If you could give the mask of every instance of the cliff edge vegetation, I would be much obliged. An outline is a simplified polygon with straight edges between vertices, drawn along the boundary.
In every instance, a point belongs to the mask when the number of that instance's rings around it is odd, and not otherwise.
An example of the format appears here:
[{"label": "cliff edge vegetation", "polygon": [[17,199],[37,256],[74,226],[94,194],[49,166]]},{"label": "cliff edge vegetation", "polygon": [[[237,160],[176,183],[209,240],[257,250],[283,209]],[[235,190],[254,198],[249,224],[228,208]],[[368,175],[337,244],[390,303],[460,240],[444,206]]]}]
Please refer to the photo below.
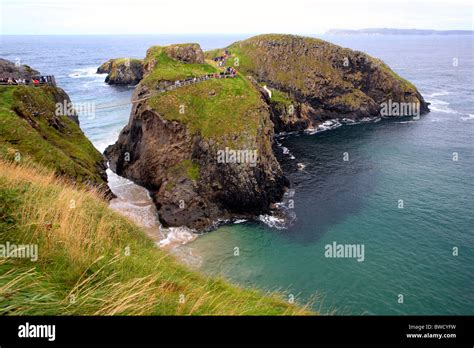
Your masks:
[{"label": "cliff edge vegetation", "polygon": [[56,115],[57,104],[70,103],[69,97],[60,88],[48,86],[20,86],[0,86],[0,157],[21,162],[32,162],[52,168],[59,175],[63,175],[78,183],[90,184],[107,190],[106,164],[103,157],[86,137],[76,122],[78,116]]}]

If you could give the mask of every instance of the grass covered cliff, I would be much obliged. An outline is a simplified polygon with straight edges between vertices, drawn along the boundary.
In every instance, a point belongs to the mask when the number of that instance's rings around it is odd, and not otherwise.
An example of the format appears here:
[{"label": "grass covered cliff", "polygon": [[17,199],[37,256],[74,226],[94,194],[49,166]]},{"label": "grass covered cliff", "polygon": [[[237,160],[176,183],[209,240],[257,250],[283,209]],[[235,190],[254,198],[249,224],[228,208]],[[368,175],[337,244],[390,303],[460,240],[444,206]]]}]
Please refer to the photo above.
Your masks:
[{"label": "grass covered cliff", "polygon": [[306,308],[288,304],[275,294],[265,294],[251,289],[245,290],[231,285],[220,279],[205,277],[182,266],[166,253],[158,249],[143,231],[126,218],[112,211],[96,191],[79,188],[54,175],[51,170],[25,164],[8,163],[0,159],[0,245],[37,245],[37,260],[33,261],[27,258],[0,258],[0,315],[294,315],[311,314]]},{"label": "grass covered cliff", "polygon": [[[273,127],[270,117],[270,110],[261,93],[246,77],[238,74],[228,78],[222,75],[226,69],[217,66],[213,61],[204,59],[204,54],[198,44],[183,44],[150,47],[144,60],[144,77],[136,88],[133,99],[137,101],[133,107],[129,123],[122,131],[117,142],[106,149],[105,154],[110,161],[111,169],[149,189],[158,209],[160,221],[166,226],[186,226],[200,230],[211,228],[220,220],[250,217],[257,213],[269,213],[273,204],[279,201],[284,192],[287,182],[272,151]],[[257,160],[253,163],[239,163],[235,161],[218,161],[219,153],[227,149],[254,154]],[[193,83],[193,79],[211,75],[208,79]],[[170,90],[161,91],[166,86],[177,87]]]},{"label": "grass covered cliff", "polygon": [[[428,105],[413,84],[399,76],[383,62],[364,53],[335,45],[323,40],[293,35],[267,34],[234,43],[226,48],[231,57],[226,64],[236,66],[244,75],[250,75],[259,83],[268,85],[276,97],[271,99],[272,111],[272,119],[278,131],[290,131],[314,128],[326,120],[339,119],[348,119],[355,120],[380,116],[383,104],[388,102],[412,104],[415,111],[410,114],[392,116],[414,116],[428,112]],[[207,56],[213,56],[216,51],[210,51]]]},{"label": "grass covered cliff", "polygon": [[90,184],[107,190],[105,169],[106,165],[103,157],[86,137],[80,128],[75,114],[57,114],[58,104],[65,105],[69,104],[70,100],[66,93],[58,87],[46,86],[35,87],[17,85],[19,86],[0,86],[0,157],[6,159],[22,162],[32,162],[52,169],[59,175],[64,176],[77,183]]}]

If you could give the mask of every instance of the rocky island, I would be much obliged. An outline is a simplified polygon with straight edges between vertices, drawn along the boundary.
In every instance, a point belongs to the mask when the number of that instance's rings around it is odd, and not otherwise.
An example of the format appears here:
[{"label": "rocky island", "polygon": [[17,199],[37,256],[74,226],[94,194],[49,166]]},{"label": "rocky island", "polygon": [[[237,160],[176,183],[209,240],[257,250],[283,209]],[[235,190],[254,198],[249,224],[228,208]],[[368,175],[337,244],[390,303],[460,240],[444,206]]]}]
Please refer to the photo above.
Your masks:
[{"label": "rocky island", "polygon": [[[132,73],[128,60],[108,61],[99,70],[109,73],[108,80],[118,84],[126,84],[139,80],[133,96],[133,105],[129,122],[122,131],[117,142],[106,149],[105,154],[113,171],[147,188],[158,209],[160,221],[166,226],[186,226],[198,230],[213,228],[217,222],[241,218],[250,218],[263,213],[271,213],[284,194],[288,183],[272,150],[275,132],[314,131],[335,123],[351,123],[386,116],[406,116],[410,115],[384,115],[382,111],[384,103],[415,105],[411,110],[413,116],[429,111],[428,105],[415,87],[395,73],[383,62],[364,53],[340,47],[318,39],[289,35],[272,35],[258,36],[232,44],[226,48],[203,53],[198,44],[185,44],[151,47],[136,68],[142,75]],[[249,160],[249,154],[255,155],[256,161]]]},{"label": "rocky island", "polygon": [[105,82],[111,85],[136,85],[143,77],[143,70],[142,61],[138,59],[122,58],[118,58],[116,59],[111,59],[106,62],[100,66],[97,70],[97,74],[107,74]]}]

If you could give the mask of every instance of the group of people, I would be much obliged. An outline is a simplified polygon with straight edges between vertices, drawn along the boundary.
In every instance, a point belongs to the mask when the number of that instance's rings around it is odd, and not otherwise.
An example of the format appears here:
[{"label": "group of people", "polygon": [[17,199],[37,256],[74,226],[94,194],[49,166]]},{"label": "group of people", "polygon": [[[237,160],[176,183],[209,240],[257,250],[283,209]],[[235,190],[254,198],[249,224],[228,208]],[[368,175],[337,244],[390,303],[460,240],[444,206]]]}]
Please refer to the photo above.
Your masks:
[{"label": "group of people", "polygon": [[227,67],[225,71],[225,74],[231,75],[235,75],[237,74],[237,70],[233,67]]},{"label": "group of people", "polygon": [[222,67],[226,64],[225,63],[229,56],[229,52],[226,50],[225,50],[223,55],[222,56],[218,56],[214,58],[214,61],[217,63],[218,67]]},{"label": "group of people", "polygon": [[41,76],[41,77],[37,78],[35,77],[31,79],[24,79],[20,78],[16,79],[11,77],[6,78],[0,78],[0,84],[5,85],[29,85],[31,84],[35,86],[39,86],[41,84],[46,84],[47,82],[45,78]]},{"label": "group of people", "polygon": [[157,87],[162,92],[163,92],[183,86],[200,82],[215,78],[215,79],[224,78],[234,78],[237,74],[237,70],[232,67],[227,67],[225,70],[218,73],[208,74],[203,76],[197,77],[190,77],[183,80],[177,80],[172,84],[165,87]]}]

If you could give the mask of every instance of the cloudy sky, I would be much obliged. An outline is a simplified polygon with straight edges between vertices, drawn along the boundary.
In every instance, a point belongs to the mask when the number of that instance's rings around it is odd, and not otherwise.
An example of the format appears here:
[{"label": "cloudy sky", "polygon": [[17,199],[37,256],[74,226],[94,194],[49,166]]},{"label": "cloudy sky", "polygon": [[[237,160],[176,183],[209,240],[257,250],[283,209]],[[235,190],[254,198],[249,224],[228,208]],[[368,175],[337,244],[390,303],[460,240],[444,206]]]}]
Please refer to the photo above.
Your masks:
[{"label": "cloudy sky", "polygon": [[472,0],[318,0],[141,0],[0,0],[1,22],[0,29],[2,34],[127,34],[230,33],[260,33],[273,32],[303,34],[318,34],[332,28],[354,29],[383,27],[398,28],[442,29],[473,29],[473,9]]}]

